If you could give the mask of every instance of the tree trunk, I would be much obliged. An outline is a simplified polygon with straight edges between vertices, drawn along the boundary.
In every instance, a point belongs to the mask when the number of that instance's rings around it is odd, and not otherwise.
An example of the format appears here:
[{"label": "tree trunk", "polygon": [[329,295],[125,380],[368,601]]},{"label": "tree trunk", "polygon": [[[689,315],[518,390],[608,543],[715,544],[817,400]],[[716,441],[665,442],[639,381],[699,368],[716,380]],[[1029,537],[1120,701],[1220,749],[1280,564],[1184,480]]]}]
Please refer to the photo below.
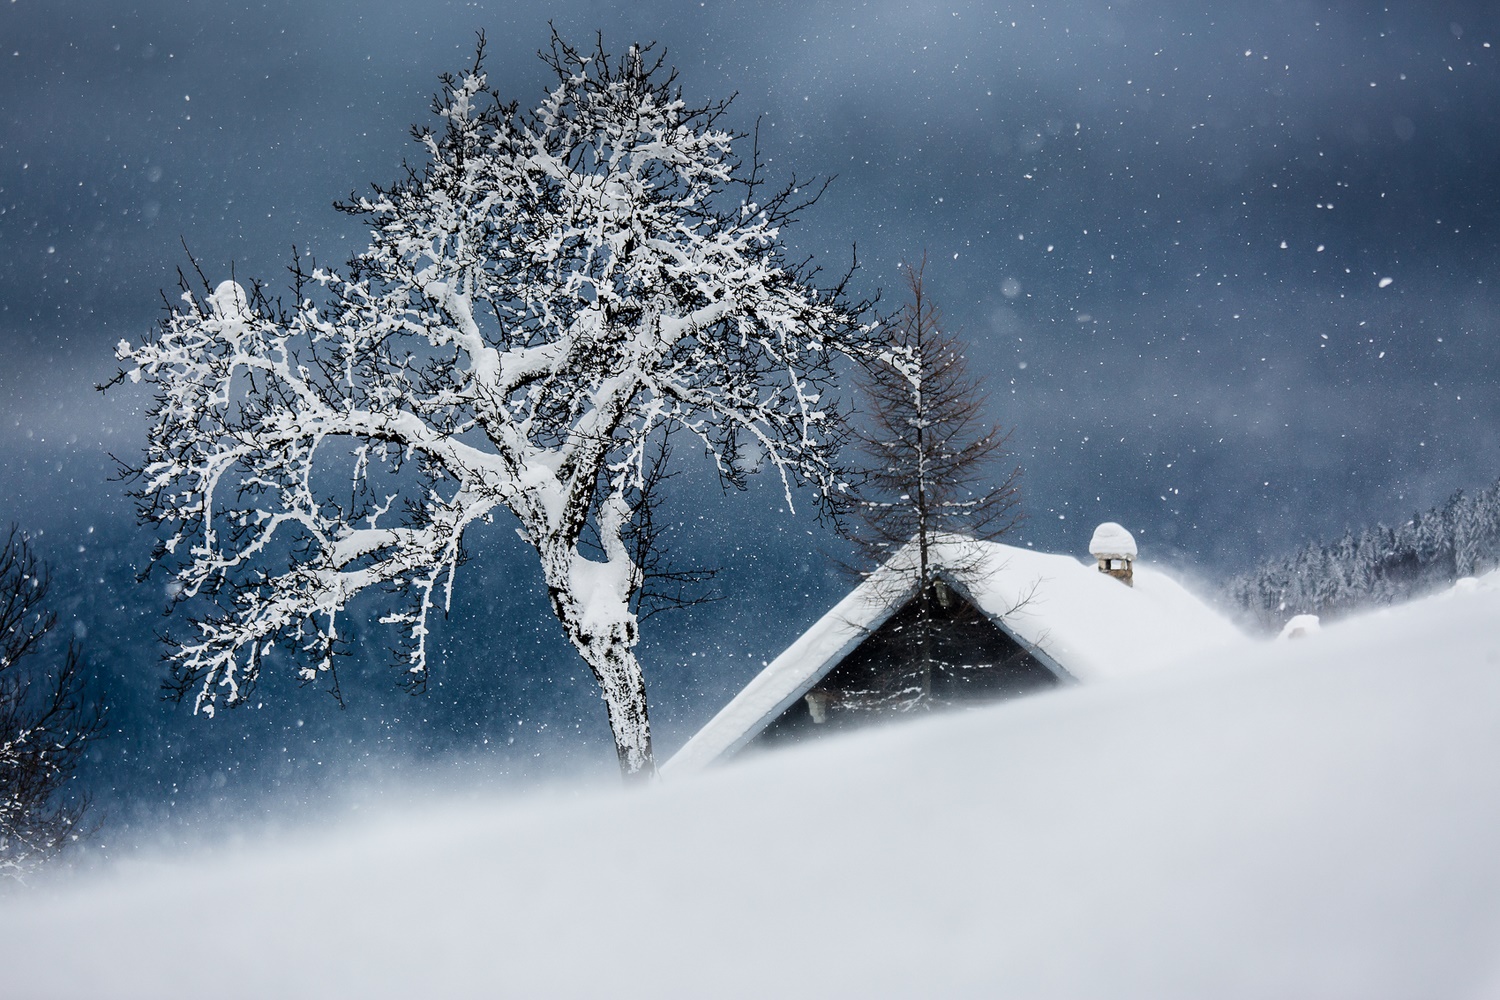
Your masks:
[{"label": "tree trunk", "polygon": [[630,610],[626,596],[595,586],[584,599],[591,603],[586,607],[574,589],[572,569],[576,564],[605,566],[582,559],[573,548],[560,546],[542,557],[553,609],[571,641],[590,668],[605,703],[622,776],[628,784],[651,780],[656,774],[651,741],[647,699],[643,673],[633,650],[639,638],[637,618]]},{"label": "tree trunk", "polygon": [[622,776],[629,783],[651,780],[655,775],[646,690],[643,673],[633,651],[635,635],[634,621],[617,623],[606,631],[591,631],[583,626],[577,604],[569,595],[554,593],[554,605],[570,639],[588,664],[598,684],[606,709]]},{"label": "tree trunk", "polygon": [[646,691],[643,674],[631,649],[605,649],[608,665],[601,669],[591,661],[606,706],[622,777],[628,784],[649,782],[656,774],[651,739]]}]

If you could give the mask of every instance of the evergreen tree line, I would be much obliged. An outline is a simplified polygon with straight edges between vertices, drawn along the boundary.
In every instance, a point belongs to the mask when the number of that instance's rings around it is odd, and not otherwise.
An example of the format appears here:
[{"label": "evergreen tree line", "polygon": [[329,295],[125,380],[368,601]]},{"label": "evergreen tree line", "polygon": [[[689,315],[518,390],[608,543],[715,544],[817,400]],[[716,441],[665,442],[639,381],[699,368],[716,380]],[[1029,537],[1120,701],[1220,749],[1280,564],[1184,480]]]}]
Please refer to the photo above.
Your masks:
[{"label": "evergreen tree line", "polygon": [[1458,490],[1444,505],[1430,509],[1395,529],[1380,523],[1357,534],[1350,530],[1334,543],[1311,541],[1291,554],[1266,560],[1251,571],[1231,579],[1224,587],[1231,603],[1264,628],[1275,629],[1296,613],[1335,617],[1364,608],[1401,602],[1467,577],[1500,567],[1500,485],[1499,481],[1472,496]]}]

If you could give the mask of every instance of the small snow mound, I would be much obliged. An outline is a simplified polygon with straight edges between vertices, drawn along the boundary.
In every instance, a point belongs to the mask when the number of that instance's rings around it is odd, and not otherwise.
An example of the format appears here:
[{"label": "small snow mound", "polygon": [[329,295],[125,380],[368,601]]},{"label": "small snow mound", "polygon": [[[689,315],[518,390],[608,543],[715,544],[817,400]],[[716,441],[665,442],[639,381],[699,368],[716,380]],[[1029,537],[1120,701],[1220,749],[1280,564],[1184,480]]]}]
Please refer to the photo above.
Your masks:
[{"label": "small snow mound", "polygon": [[1320,620],[1317,615],[1307,614],[1301,614],[1293,617],[1288,621],[1277,638],[1284,640],[1303,638],[1320,631]]},{"label": "small snow mound", "polygon": [[1111,557],[1135,559],[1137,553],[1137,546],[1132,534],[1120,524],[1113,522],[1106,522],[1099,525],[1094,531],[1089,548],[1090,553],[1097,558]]},{"label": "small snow mound", "polygon": [[1476,576],[1466,576],[1455,580],[1450,589],[1444,592],[1443,596],[1459,596],[1500,591],[1500,569],[1494,569]]},{"label": "small snow mound", "polygon": [[248,299],[244,289],[237,281],[227,280],[220,283],[209,298],[209,304],[215,315],[222,319],[250,319]]}]

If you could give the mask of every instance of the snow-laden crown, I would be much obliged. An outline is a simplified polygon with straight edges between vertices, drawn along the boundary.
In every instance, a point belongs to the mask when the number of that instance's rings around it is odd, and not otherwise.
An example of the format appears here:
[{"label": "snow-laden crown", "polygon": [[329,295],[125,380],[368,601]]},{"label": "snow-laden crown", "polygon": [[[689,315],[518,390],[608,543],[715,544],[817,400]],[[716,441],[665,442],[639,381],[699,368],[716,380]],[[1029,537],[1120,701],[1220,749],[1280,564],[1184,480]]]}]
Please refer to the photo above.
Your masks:
[{"label": "snow-laden crown", "polygon": [[163,553],[183,560],[175,575],[184,599],[224,593],[174,655],[184,685],[197,684],[200,709],[242,700],[272,639],[289,640],[313,657],[303,676],[331,669],[338,611],[370,586],[395,591],[406,605],[384,619],[407,629],[410,675],[425,678],[430,611],[448,603],[466,529],[508,508],[539,555],[554,610],[604,687],[612,715],[634,697],[644,731],[644,695],[632,651],[638,635],[632,601],[642,581],[632,525],[673,427],[697,435],[724,478],[737,483],[748,467],[773,469],[788,491],[796,480],[830,488],[835,479],[825,442],[829,348],[848,349],[861,335],[855,311],[784,261],[778,227],[798,208],[796,184],[770,193],[730,155],[733,135],[715,126],[725,104],[690,109],[668,75],[634,48],[622,62],[579,52],[556,40],[547,62],[558,84],[535,111],[523,114],[488,88],[482,69],[444,79],[436,128],[417,131],[428,162],[405,180],[341,207],[369,222],[372,240],[347,274],[298,270],[296,300],[288,310],[226,281],[204,299],[188,293],[153,341],[118,349],[128,378],[157,386],[149,448],[137,491],[145,515],[168,530]]}]

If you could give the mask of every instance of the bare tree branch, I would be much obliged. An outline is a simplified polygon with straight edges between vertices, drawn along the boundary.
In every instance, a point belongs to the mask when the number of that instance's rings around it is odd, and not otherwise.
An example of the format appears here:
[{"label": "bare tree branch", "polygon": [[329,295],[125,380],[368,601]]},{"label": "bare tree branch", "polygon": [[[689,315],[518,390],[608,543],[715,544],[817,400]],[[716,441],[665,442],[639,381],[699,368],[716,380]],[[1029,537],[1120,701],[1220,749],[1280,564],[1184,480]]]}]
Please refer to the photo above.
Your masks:
[{"label": "bare tree branch", "polygon": [[71,641],[62,653],[62,662],[49,670],[36,662],[48,654],[48,638],[58,623],[55,613],[45,609],[51,580],[24,538],[13,525],[0,552],[0,876],[21,878],[89,831],[82,821],[90,805],[87,795],[71,794],[70,784],[89,744],[104,734],[103,703],[86,695],[80,650]]}]

